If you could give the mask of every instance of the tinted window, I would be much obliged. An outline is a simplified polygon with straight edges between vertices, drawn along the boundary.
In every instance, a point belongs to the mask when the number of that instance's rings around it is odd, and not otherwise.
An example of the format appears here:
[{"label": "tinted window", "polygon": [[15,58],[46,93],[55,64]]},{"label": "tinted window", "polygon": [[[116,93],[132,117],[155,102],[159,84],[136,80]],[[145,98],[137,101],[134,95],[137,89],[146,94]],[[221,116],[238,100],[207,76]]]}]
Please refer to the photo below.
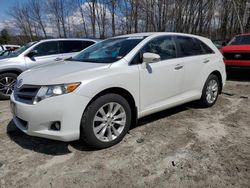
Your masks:
[{"label": "tinted window", "polygon": [[80,41],[61,41],[60,44],[61,44],[60,47],[60,53],[67,53],[78,52],[82,50],[83,49],[82,42]]},{"label": "tinted window", "polygon": [[229,43],[228,45],[249,45],[250,43],[250,35],[247,35],[243,36],[237,36],[232,39]]},{"label": "tinted window", "polygon": [[199,40],[194,40],[193,38],[189,37],[181,36],[177,36],[176,39],[179,46],[180,53],[179,56],[182,57],[198,55],[200,55],[204,53],[199,42]]},{"label": "tinted window", "polygon": [[198,40],[199,39],[196,39],[200,44],[203,51],[203,54],[210,54],[214,53],[214,51],[204,43],[203,42]]},{"label": "tinted window", "polygon": [[49,42],[44,42],[35,47],[33,50],[37,50],[37,55],[35,56],[43,56],[57,54],[59,53],[58,46],[58,42],[56,41],[51,41]]},{"label": "tinted window", "polygon": [[160,55],[162,61],[163,60],[169,59],[176,58],[176,51],[175,44],[171,36],[167,36],[165,37],[159,37],[155,39],[152,40],[145,45],[142,50],[142,54],[146,52],[154,53]]},{"label": "tinted window", "polygon": [[84,49],[94,44],[94,42],[90,41],[82,41],[82,49]]}]

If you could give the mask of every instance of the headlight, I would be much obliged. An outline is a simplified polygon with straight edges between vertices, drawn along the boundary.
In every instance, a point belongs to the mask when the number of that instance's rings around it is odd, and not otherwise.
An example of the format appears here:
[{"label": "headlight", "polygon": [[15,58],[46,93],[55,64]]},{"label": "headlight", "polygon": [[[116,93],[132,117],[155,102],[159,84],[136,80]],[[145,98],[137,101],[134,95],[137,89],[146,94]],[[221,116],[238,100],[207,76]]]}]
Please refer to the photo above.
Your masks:
[{"label": "headlight", "polygon": [[33,104],[35,104],[47,98],[54,97],[52,96],[57,96],[73,92],[80,84],[79,81],[78,83],[60,84],[60,85],[42,86],[39,90],[33,102]]}]

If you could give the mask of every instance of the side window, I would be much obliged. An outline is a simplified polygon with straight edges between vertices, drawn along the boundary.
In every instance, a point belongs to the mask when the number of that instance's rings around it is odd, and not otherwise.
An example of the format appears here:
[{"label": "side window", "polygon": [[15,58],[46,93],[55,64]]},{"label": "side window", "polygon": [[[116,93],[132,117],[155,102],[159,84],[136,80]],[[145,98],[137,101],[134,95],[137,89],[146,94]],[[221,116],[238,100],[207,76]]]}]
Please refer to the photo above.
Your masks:
[{"label": "side window", "polygon": [[90,41],[82,41],[82,50],[94,44],[94,42]]},{"label": "side window", "polygon": [[82,50],[83,49],[82,44],[82,42],[80,41],[60,41],[60,53],[69,53],[78,52]]},{"label": "side window", "polygon": [[179,46],[180,53],[179,54],[180,57],[192,56],[199,55],[203,54],[203,51],[200,44],[198,40],[194,40],[193,38],[184,36],[177,36],[176,39]]},{"label": "side window", "polygon": [[49,42],[44,42],[36,46],[33,50],[37,50],[37,52],[38,52],[36,56],[41,56],[52,55],[57,54],[59,53],[58,46],[58,42],[56,41],[51,41]]},{"label": "side window", "polygon": [[165,60],[169,59],[176,58],[176,51],[175,44],[171,36],[167,36],[163,37],[159,37],[154,39],[150,41],[144,46],[142,50],[142,54],[148,52],[152,53],[156,53],[156,54],[160,55],[161,59],[161,60]]},{"label": "side window", "polygon": [[137,54],[133,59],[130,64],[132,65],[136,64],[140,64],[142,63],[143,53],[149,52],[151,53],[155,53],[159,55],[160,55],[162,61],[163,60],[172,59],[177,57],[176,55],[176,51],[175,44],[171,36],[167,36],[163,37],[159,37],[148,42]]},{"label": "side window", "polygon": [[[203,51],[203,54],[211,54],[215,53],[211,48],[201,41],[199,41],[200,44]],[[196,40],[198,40],[197,38]]]}]

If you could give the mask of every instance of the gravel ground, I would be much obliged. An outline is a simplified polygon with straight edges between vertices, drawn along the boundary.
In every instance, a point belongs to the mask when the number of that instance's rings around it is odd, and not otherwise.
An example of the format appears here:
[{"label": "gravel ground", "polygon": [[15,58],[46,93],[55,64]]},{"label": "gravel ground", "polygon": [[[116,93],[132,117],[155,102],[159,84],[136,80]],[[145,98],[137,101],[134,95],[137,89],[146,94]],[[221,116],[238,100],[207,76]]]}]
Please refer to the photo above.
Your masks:
[{"label": "gravel ground", "polygon": [[146,117],[140,120],[138,126],[132,128],[123,141],[114,147],[98,151],[92,151],[79,141],[66,143],[49,140],[27,136],[15,128],[12,124],[8,101],[0,101],[0,188],[21,187],[109,187],[250,187],[250,83],[248,75],[238,78],[232,75],[214,107],[207,109],[201,109],[192,104],[188,104]]}]

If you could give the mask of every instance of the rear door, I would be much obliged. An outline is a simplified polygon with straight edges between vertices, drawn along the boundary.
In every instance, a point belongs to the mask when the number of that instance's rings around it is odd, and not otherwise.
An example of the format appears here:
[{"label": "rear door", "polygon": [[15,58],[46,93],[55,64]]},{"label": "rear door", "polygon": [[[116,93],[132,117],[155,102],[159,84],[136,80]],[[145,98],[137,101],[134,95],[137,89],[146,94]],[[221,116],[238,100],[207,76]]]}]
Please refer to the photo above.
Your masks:
[{"label": "rear door", "polygon": [[59,45],[58,41],[47,41],[40,43],[32,48],[31,51],[36,49],[37,53],[35,56],[31,57],[29,57],[25,56],[25,61],[28,68],[54,62],[57,61],[61,61],[62,59],[61,55],[59,53]]},{"label": "rear door", "polygon": [[61,41],[60,42],[60,52],[62,56],[63,59],[69,58],[73,56],[78,52],[79,52],[89,46],[95,43],[91,41],[74,40],[63,40]]},{"label": "rear door", "polygon": [[193,91],[199,91],[201,86],[200,84],[202,79],[204,70],[205,70],[207,65],[210,61],[211,60],[211,56],[214,52],[208,46],[198,39],[192,37],[186,36],[176,36],[175,39],[178,49],[178,56],[182,59],[184,68],[185,68],[184,79],[183,83],[182,90],[183,93]]}]

